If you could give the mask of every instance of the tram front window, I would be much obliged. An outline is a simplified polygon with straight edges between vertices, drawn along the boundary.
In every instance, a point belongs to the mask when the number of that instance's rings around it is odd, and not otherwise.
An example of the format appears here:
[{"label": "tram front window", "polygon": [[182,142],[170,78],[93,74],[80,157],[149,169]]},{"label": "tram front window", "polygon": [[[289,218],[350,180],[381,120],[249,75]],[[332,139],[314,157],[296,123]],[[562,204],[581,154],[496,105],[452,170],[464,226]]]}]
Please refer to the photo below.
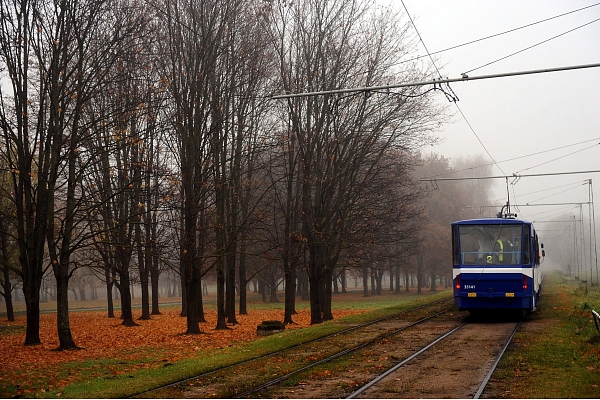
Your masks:
[{"label": "tram front window", "polygon": [[522,227],[519,225],[463,225],[459,227],[461,261],[463,265],[483,265],[487,266],[500,265],[519,265],[521,261],[521,249]]}]

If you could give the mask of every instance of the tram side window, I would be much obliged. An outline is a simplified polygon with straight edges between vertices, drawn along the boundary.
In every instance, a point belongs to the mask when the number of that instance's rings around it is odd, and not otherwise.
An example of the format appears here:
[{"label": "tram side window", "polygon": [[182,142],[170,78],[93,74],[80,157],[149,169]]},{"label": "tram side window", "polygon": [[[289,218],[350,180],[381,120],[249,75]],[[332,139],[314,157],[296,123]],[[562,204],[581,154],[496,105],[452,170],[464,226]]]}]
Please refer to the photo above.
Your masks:
[{"label": "tram side window", "polygon": [[453,261],[453,265],[457,266],[458,264],[459,266],[459,251],[458,244],[457,231],[459,231],[455,228],[452,232],[452,243]]},{"label": "tram side window", "polygon": [[524,238],[523,243],[523,265],[527,265],[531,263],[530,252],[530,228],[529,226],[525,226]]},{"label": "tram side window", "polygon": [[540,261],[539,244],[537,233],[536,234],[534,230],[534,242],[533,246],[534,254],[534,264],[538,265]]}]

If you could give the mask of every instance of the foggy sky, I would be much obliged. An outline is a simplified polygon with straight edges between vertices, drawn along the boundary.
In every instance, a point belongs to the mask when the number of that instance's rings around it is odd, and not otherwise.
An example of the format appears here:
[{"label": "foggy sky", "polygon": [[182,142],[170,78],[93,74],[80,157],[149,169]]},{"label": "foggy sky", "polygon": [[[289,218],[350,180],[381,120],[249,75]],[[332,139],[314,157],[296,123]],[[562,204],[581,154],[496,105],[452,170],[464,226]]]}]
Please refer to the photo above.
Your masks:
[{"label": "foggy sky", "polygon": [[[493,161],[476,138],[477,134],[499,167],[493,167],[493,175],[540,174],[577,171],[600,170],[600,68],[455,83],[450,85],[459,98],[458,105],[475,132],[471,130],[456,106],[450,104],[449,111],[454,114],[452,123],[444,125],[438,134],[443,143],[425,150],[451,157],[483,155],[486,160]],[[435,55],[436,64],[444,77],[459,78],[464,71],[473,76],[600,63],[600,20],[569,33],[565,32],[600,18],[600,4],[590,8],[510,33]],[[403,0],[429,52],[434,52],[533,23],[598,3],[592,0]],[[600,202],[600,173],[560,176],[523,178],[510,187],[511,204],[578,202],[588,202],[589,195],[587,181],[592,178],[595,202]],[[533,221],[543,221],[563,215],[574,215],[579,219],[579,206],[549,206],[545,207],[522,207],[517,210],[519,217]],[[550,241],[566,234],[567,226],[539,222],[540,235]],[[506,183],[499,179],[495,185],[495,198],[498,204],[506,203]],[[564,33],[560,37],[484,67],[478,67]],[[559,148],[565,148],[509,162],[501,161]],[[401,0],[391,0],[394,8],[404,9]],[[425,48],[421,44],[417,54],[426,55]],[[439,102],[448,103],[443,94],[438,94]],[[589,215],[587,203],[584,207],[584,219]],[[583,141],[588,143],[570,146]],[[555,230],[561,226],[565,231]]]}]

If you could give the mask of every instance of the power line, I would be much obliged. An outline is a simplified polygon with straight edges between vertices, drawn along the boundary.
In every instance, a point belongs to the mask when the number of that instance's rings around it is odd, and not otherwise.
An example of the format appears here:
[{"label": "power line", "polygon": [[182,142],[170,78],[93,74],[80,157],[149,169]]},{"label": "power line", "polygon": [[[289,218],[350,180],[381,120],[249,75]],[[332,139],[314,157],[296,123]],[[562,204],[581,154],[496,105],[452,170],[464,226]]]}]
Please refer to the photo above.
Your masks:
[{"label": "power line", "polygon": [[570,175],[575,174],[579,174],[600,173],[600,170],[589,170],[585,171],[559,172],[555,173],[535,174],[515,175],[510,176],[506,175],[497,176],[477,177],[449,178],[421,178],[420,181],[423,182],[450,181],[473,180],[496,179],[505,179],[514,177],[517,178],[538,177],[547,176]]},{"label": "power line", "polygon": [[494,165],[499,169],[501,173],[506,174],[495,160],[481,140],[470,123],[467,119],[462,110],[458,105],[456,102],[455,105],[463,118],[467,124],[471,131],[479,142],[485,151],[493,162]]},{"label": "power line", "polygon": [[[500,171],[501,173],[505,174],[505,173],[488,150],[479,136],[473,127],[468,120],[460,107],[459,107],[455,98],[453,98],[453,102],[456,107],[467,124],[471,131],[492,161]],[[413,26],[431,61],[438,74],[439,78],[442,79],[441,74],[421,36],[403,0],[401,2],[405,10],[405,11]],[[451,92],[452,90],[448,83],[446,85]]]},{"label": "power line", "polygon": [[536,221],[534,222],[541,223],[572,223],[577,220],[544,220],[540,221]]},{"label": "power line", "polygon": [[573,152],[556,158],[539,164],[531,167],[526,168],[516,172],[516,174],[521,173],[519,172],[525,171],[544,165],[561,159],[578,153],[596,146],[600,145],[600,143],[597,143],[593,145]]},{"label": "power line", "polygon": [[[525,207],[546,206],[555,206],[572,205],[589,204],[589,202],[563,202],[559,203],[544,203],[532,204],[528,203],[524,204],[520,204],[517,206],[521,207]],[[500,205],[474,205],[470,206],[467,206],[467,208],[498,208],[502,206]]]},{"label": "power line", "polygon": [[434,61],[417,28],[405,5],[403,0],[401,0],[402,5],[412,25],[416,32],[418,37],[429,57],[441,80],[441,74]]},{"label": "power line", "polygon": [[[446,48],[442,50],[431,52],[428,56],[441,53],[468,45],[472,44],[492,38],[500,36],[505,34],[510,33],[529,27],[545,22],[564,16],[580,11],[593,7],[600,5],[600,2],[592,5],[581,8],[568,12],[552,17],[548,18],[532,23],[505,31],[478,39],[467,42],[457,45]],[[417,60],[422,58],[426,56],[420,56],[403,61],[399,64]]]},{"label": "power line", "polygon": [[462,74],[464,75],[474,71],[490,65],[515,55],[523,52],[530,49],[542,44],[546,43],[552,40],[572,32],[576,30],[591,24],[600,20],[599,18],[592,21],[570,30],[562,33],[551,38],[545,40],[534,45],[530,46],[518,51],[493,61],[467,71]]},{"label": "power line", "polygon": [[583,183],[576,186],[575,186],[571,188],[563,190],[562,191],[550,194],[541,198],[536,199],[529,202],[526,204],[532,203],[552,197],[566,192],[580,188],[582,186],[587,184],[588,183]]},{"label": "power line", "polygon": [[[600,137],[580,142],[562,146],[559,147],[528,154],[500,161],[497,163],[503,163],[538,155],[553,151],[559,150],[570,147],[594,141],[600,140]],[[485,164],[473,167],[466,168],[459,170],[441,173],[433,176],[435,177],[449,175],[471,170],[488,166],[493,165],[493,163]]]},{"label": "power line", "polygon": [[[583,185],[583,181],[577,181],[579,182],[572,183],[556,186],[550,188],[538,190],[531,192],[520,194],[520,196],[526,196],[543,192],[545,192],[562,188],[570,186],[572,186],[571,190],[572,189],[578,188]],[[497,201],[503,201],[503,198],[499,198],[501,199],[495,199],[491,201]]]}]

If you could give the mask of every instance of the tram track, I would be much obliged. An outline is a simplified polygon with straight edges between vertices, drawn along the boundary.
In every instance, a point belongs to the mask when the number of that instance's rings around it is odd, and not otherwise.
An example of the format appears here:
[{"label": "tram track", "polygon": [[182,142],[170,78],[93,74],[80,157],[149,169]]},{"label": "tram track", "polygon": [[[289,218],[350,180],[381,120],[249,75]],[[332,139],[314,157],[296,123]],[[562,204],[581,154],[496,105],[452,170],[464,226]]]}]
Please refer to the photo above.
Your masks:
[{"label": "tram track", "polygon": [[[444,398],[480,398],[498,363],[520,326],[520,322],[492,321],[479,322],[465,317],[465,313],[455,313],[453,307],[434,310],[426,308],[432,303],[417,308],[426,314],[407,322],[406,316],[416,309],[406,310],[390,316],[347,328],[342,331],[216,370],[142,394],[137,397],[250,398],[405,398],[425,397]],[[264,369],[267,364],[282,365],[276,369]],[[322,349],[323,342],[327,343],[326,349]]]},{"label": "tram track", "polygon": [[[302,372],[324,363],[329,362],[394,334],[394,328],[386,328],[381,326],[403,317],[407,317],[414,313],[420,314],[424,313],[425,317],[420,318],[415,321],[405,323],[401,330],[424,322],[451,309],[445,305],[453,298],[450,297],[418,306],[361,324],[355,325],[334,333],[293,345],[277,351],[255,357],[236,363],[218,368],[196,376],[136,394],[133,398],[167,397],[171,398],[188,397],[192,391],[192,397],[246,397],[253,393],[257,393]],[[302,362],[278,369],[277,376],[272,379],[265,380],[265,375],[257,377],[243,376],[235,370],[257,370],[251,366],[255,363],[259,369],[268,364],[277,364],[286,359],[291,360],[298,357]],[[356,331],[361,331],[360,338],[357,338]],[[239,378],[232,381],[230,377]],[[377,332],[384,329],[384,333]],[[442,310],[438,308],[446,306]]]},{"label": "tram track", "polygon": [[[425,354],[445,341],[449,342],[453,335],[459,336],[463,329],[470,328],[472,333],[463,334],[463,339],[469,337],[475,331],[485,325],[465,322],[447,332],[421,349],[370,380],[344,398],[387,398],[391,397],[406,398],[422,397],[445,398],[471,398],[480,399],[498,364],[522,323],[487,324],[486,329],[496,329],[498,333],[498,338],[491,339],[503,347],[494,355],[495,346],[488,344],[474,342],[472,346],[479,346],[479,360],[461,374],[456,372],[456,368],[452,366],[453,358],[447,356],[444,370],[444,363],[438,363],[439,356]],[[417,374],[421,376],[437,363],[435,370],[437,377],[445,375],[445,383],[436,391],[436,379],[430,377],[431,388],[425,390],[420,379],[413,379]],[[442,348],[437,349],[437,354],[450,354]],[[447,344],[445,348],[453,348],[460,339],[453,343]],[[492,352],[486,352],[487,348],[491,348]],[[504,343],[496,339],[505,339]],[[422,357],[420,361],[415,359]]]}]

